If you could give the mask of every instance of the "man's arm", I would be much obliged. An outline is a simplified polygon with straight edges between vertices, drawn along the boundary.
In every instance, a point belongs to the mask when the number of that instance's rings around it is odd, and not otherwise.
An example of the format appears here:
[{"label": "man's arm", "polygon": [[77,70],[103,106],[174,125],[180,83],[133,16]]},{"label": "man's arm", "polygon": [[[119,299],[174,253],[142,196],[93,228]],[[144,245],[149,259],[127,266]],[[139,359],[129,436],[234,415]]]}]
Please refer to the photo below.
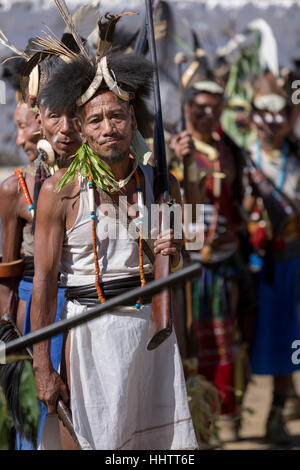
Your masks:
[{"label": "man's arm", "polygon": [[[56,194],[54,190],[60,178],[57,174],[43,184],[39,197],[37,211],[37,215],[34,244],[34,258],[35,270],[31,310],[31,323],[33,332],[48,325],[55,322],[57,303],[57,279],[65,228],[65,211],[63,201],[63,192]],[[49,413],[55,413],[57,400],[60,396],[66,404],[69,399],[67,390],[62,380],[53,368],[50,356],[50,339],[35,345],[33,349],[33,366],[35,371],[38,396],[46,405]]]},{"label": "man's arm", "polygon": [[194,208],[200,203],[203,201],[203,191],[200,191],[200,184],[199,171],[196,160],[196,152],[191,132],[189,131],[183,131],[183,132],[173,137],[171,144],[171,148],[173,148],[175,154],[179,161],[183,162],[184,168],[184,198],[186,203],[192,204]]},{"label": "man's arm", "polygon": [[[22,239],[23,224],[19,215],[19,203],[18,182],[17,177],[13,175],[5,180],[1,186],[0,191],[0,214],[2,234],[2,263],[8,263],[20,259],[20,254]],[[15,322],[16,316],[18,301],[18,288],[19,278],[0,278],[0,317],[9,314]]]}]

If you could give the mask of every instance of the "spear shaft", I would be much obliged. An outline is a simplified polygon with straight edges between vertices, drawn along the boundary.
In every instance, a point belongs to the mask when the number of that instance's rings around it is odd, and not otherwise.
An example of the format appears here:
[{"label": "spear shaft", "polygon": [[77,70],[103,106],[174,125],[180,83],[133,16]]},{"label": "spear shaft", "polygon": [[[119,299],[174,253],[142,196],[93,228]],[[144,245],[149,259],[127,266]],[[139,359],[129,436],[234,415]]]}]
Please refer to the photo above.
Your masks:
[{"label": "spear shaft", "polygon": [[[155,180],[154,187],[156,191],[155,198],[160,205],[161,211],[159,223],[159,230],[160,234],[165,228],[173,227],[172,211],[170,211],[171,216],[171,220],[167,221],[164,216],[163,212],[166,205],[170,207],[173,201],[170,194],[169,177],[167,163],[165,144],[161,102],[159,81],[158,66],[155,38],[152,4],[152,0],[145,0],[146,10],[146,20],[150,55],[154,68],[153,82],[154,102],[154,116],[155,120],[154,133]],[[172,299],[170,290],[166,289],[152,298],[152,307],[149,325],[149,331],[147,349],[152,350],[159,346],[163,341],[169,337],[172,332]],[[162,279],[170,275],[171,267],[171,256],[163,256],[160,252],[156,255],[154,265],[154,274],[156,280]]]}]

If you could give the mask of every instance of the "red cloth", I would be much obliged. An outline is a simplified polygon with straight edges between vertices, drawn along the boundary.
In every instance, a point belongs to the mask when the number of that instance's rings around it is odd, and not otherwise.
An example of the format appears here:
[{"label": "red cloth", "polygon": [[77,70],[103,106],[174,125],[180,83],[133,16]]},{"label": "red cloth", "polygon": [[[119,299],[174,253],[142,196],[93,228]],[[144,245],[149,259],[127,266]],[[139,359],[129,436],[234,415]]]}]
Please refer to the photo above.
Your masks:
[{"label": "red cloth", "polygon": [[203,322],[195,322],[196,338],[197,338],[198,352],[199,373],[207,378],[206,379],[213,383],[220,393],[221,402],[222,402],[221,414],[233,414],[236,410],[236,403],[234,389],[234,361],[233,352],[234,348],[233,333],[233,319],[231,317],[222,320]]}]

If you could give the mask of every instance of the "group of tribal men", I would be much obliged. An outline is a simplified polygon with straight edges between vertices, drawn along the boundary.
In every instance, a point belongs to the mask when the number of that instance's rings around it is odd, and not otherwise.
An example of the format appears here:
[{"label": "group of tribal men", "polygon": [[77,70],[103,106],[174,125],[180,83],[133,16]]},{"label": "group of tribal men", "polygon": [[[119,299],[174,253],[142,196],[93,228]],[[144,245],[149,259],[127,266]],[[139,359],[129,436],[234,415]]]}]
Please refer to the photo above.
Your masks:
[{"label": "group of tribal men", "polygon": [[[198,445],[188,404],[182,359],[197,356],[198,372],[218,388],[222,405],[222,414],[236,415],[241,392],[235,383],[237,358],[244,347],[251,359],[252,373],[274,376],[273,400],[266,425],[266,436],[274,442],[289,442],[283,418],[283,409],[287,399],[295,394],[291,375],[298,367],[291,362],[291,344],[299,335],[297,272],[300,264],[300,229],[297,208],[300,197],[300,177],[299,144],[292,139],[296,111],[285,89],[269,71],[257,78],[247,123],[256,136],[248,150],[242,149],[222,130],[221,117],[227,105],[222,84],[216,78],[198,77],[184,92],[185,131],[166,135],[170,173],[169,178],[171,194],[176,203],[202,204],[204,242],[197,255],[203,266],[201,278],[187,283],[175,294],[184,300],[176,306],[174,331],[156,350],[148,351],[147,344],[151,299],[137,300],[134,306],[122,305],[92,321],[72,329],[65,335],[33,345],[33,365],[41,411],[38,441],[38,449],[197,449]],[[0,209],[2,236],[2,264],[24,258],[23,280],[2,277],[0,287],[1,316],[10,315],[23,335],[64,318],[73,318],[88,308],[153,279],[153,259],[158,253],[171,257],[171,272],[179,271],[189,260],[189,253],[171,229],[163,231],[153,240],[147,236],[148,252],[141,249],[141,240],[132,238],[116,212],[108,216],[108,206],[125,210],[128,221],[136,223],[137,233],[143,222],[143,206],[150,212],[154,202],[154,170],[144,138],[139,131],[147,127],[143,121],[149,116],[145,101],[150,89],[154,67],[146,59],[131,53],[121,54],[99,47],[96,57],[71,48],[69,41],[67,47],[39,62],[39,85],[36,95],[22,90],[23,98],[19,93],[14,119],[17,130],[17,145],[23,148],[30,162],[21,172],[6,179],[0,188]],[[70,408],[77,443],[57,418],[56,407],[59,398]],[[272,224],[272,207],[277,204],[287,213],[286,224]],[[23,436],[16,436],[15,449],[33,448]],[[200,229],[197,221],[189,224],[191,231]]]}]

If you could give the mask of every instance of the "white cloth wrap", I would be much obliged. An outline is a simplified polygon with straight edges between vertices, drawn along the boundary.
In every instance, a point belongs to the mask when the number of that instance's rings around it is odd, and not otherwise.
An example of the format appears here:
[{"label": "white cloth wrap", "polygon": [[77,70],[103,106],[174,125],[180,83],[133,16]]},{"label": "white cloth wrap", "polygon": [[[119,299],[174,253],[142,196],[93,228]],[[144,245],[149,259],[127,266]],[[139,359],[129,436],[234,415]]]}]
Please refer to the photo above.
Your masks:
[{"label": "white cloth wrap", "polygon": [[[83,449],[127,450],[148,449],[197,449],[197,444],[188,404],[184,377],[178,345],[174,332],[163,344],[153,351],[147,351],[146,346],[151,305],[144,305],[140,311],[120,307],[118,312],[114,311],[76,328],[71,330],[70,374],[71,380],[71,402],[74,428]],[[83,312],[87,308],[69,300],[65,305],[63,316],[70,318]]]}]

